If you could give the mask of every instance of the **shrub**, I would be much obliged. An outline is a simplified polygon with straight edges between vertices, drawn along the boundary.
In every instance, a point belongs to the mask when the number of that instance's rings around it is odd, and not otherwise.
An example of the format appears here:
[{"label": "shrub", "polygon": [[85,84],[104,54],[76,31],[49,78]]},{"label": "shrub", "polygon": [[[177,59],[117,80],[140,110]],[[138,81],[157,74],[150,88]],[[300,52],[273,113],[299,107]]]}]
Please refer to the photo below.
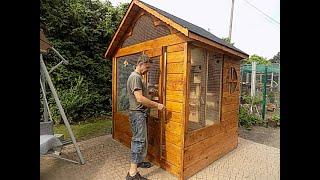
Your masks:
[{"label": "shrub", "polygon": [[[69,61],[69,65],[63,65],[53,71],[50,75],[53,83],[58,93],[68,118],[73,121],[83,120],[89,116],[94,117],[100,116],[111,112],[112,76],[112,60],[104,58],[104,54],[119,24],[130,3],[121,4],[115,7],[108,1],[103,2],[98,1],[76,0],[60,1],[62,0],[40,0],[40,27],[43,28],[46,37],[55,48],[65,59]],[[48,69],[49,70],[62,60],[50,50],[49,53],[44,56],[44,60]],[[53,109],[50,109],[57,120],[61,118],[53,98],[50,103]],[[79,76],[83,78],[81,83],[76,86],[75,79],[79,80]],[[50,91],[48,89],[48,100],[49,102]],[[42,109],[40,109],[40,118],[42,115]]]},{"label": "shrub", "polygon": [[250,112],[248,108],[244,107],[240,107],[239,117],[239,121],[240,125],[245,127],[246,129],[250,130],[252,125],[261,124],[263,123],[262,119],[259,117],[253,114],[250,114]]},{"label": "shrub", "polygon": [[[63,89],[57,90],[58,92],[59,98],[66,114],[68,119],[71,124],[74,120],[78,120],[85,119],[94,115],[94,111],[88,109],[94,109],[95,101],[96,103],[98,98],[99,100],[99,94],[94,92],[89,92],[88,88],[88,84],[84,83],[83,78],[84,77],[80,77],[75,80],[75,84],[71,84],[71,88],[65,90]],[[53,97],[51,96],[50,95],[49,101],[50,105],[50,109],[52,113],[53,118],[56,123],[60,123],[62,119],[62,118],[55,101]]]},{"label": "shrub", "polygon": [[276,125],[280,125],[280,115],[279,114],[275,114],[272,116],[272,120],[278,124]]},{"label": "shrub", "polygon": [[244,103],[245,104],[249,104],[253,103],[253,105],[257,105],[261,104],[263,99],[262,98],[261,96],[257,95],[253,97],[252,97],[248,95],[242,95],[241,97]]}]

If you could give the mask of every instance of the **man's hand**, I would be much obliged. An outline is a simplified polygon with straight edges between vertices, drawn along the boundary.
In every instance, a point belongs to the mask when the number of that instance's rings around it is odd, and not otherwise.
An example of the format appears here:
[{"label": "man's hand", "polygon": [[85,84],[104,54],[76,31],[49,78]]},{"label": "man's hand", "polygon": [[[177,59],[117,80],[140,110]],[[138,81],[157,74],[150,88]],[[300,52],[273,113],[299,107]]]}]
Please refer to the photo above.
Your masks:
[{"label": "man's hand", "polygon": [[166,107],[162,104],[158,103],[157,107],[159,111],[160,110],[164,110],[165,108]]},{"label": "man's hand", "polygon": [[147,98],[142,95],[142,90],[137,90],[135,91],[134,92],[135,97],[137,101],[137,102],[141,103],[145,106],[152,108],[157,108],[159,110],[163,110],[165,108],[164,105],[153,101]]}]

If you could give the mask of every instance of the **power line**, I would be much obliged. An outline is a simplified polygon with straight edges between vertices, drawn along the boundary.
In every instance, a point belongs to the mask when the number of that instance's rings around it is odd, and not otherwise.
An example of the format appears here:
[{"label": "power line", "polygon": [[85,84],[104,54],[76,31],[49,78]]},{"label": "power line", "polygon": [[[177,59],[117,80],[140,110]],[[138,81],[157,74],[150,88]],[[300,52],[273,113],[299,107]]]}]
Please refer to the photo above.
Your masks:
[{"label": "power line", "polygon": [[242,0],[244,1],[251,6],[257,10],[264,15],[270,19],[266,19],[270,21],[269,22],[272,22],[269,20],[273,20],[271,21],[274,22],[280,25],[280,23],[273,18],[267,14],[265,13],[261,10],[246,0]]}]

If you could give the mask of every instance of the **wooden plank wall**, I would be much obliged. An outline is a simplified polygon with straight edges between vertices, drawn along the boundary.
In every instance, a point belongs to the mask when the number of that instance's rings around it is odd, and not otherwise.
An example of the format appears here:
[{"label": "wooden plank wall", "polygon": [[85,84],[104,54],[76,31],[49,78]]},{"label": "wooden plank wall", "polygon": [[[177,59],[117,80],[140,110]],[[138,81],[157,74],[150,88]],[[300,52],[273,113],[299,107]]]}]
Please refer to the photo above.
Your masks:
[{"label": "wooden plank wall", "polygon": [[118,141],[126,146],[130,148],[131,146],[131,141],[132,135],[130,125],[128,118],[128,115],[124,115],[119,113],[114,113],[113,121],[114,125],[114,129],[113,133],[114,139]]},{"label": "wooden plank wall", "polygon": [[184,104],[185,89],[186,69],[186,43],[181,43],[175,45],[167,46],[167,51],[166,66],[166,71],[165,78],[166,76],[165,91],[165,105],[167,109],[166,114],[166,118],[163,122],[162,138],[162,142],[161,146],[162,156],[161,167],[178,176],[182,175],[182,168],[181,170],[183,159],[182,159],[184,132],[184,111],[185,113]]},{"label": "wooden plank wall", "polygon": [[[186,136],[184,151],[184,169],[183,178],[187,178],[190,177],[213,162],[237,147],[238,141],[238,121],[239,99],[239,89],[240,83],[239,79],[240,71],[240,61],[236,61],[225,55],[224,56],[223,72],[222,83],[223,85],[222,90],[221,123],[219,124],[195,131],[190,132]],[[237,87],[235,92],[231,94],[228,91],[228,85],[226,77],[227,77],[228,70],[231,66],[235,68],[237,72],[238,78],[238,82]]]},{"label": "wooden plank wall", "polygon": [[[182,174],[182,156],[184,144],[183,141],[184,133],[183,119],[184,121],[184,100],[185,98],[184,91],[186,87],[185,80],[186,68],[186,55],[184,50],[187,46],[185,41],[189,40],[180,33],[176,33],[170,35],[147,41],[123,48],[120,48],[116,54],[114,60],[118,57],[144,51],[145,53],[159,56],[163,47],[167,46],[167,64],[165,65],[167,73],[164,77],[166,78],[166,85],[165,89],[166,99],[165,104],[168,110],[166,116],[167,117],[166,122],[163,122],[162,131],[163,133],[161,137],[165,143],[160,147],[156,148],[155,149],[157,142],[151,139],[148,144],[148,157],[153,163],[157,164],[158,157],[151,157],[150,154],[157,154],[156,150],[158,150],[162,147],[162,153],[161,167],[165,169],[173,174],[178,176]],[[130,126],[128,119],[128,115],[126,115],[116,112],[115,106],[116,88],[113,86],[113,127],[114,125],[113,134],[113,138],[130,148],[131,138],[132,136]],[[113,68],[114,83],[116,79],[115,72],[116,74],[116,62],[113,63],[114,68]]]},{"label": "wooden plank wall", "polygon": [[[126,23],[121,33],[127,33],[124,37],[116,40],[119,45],[124,41],[126,37],[130,36],[133,28],[136,24],[135,23],[140,17],[142,15],[146,15],[153,18],[153,24],[148,23],[148,26],[156,26],[153,28],[158,28],[162,25],[170,29],[170,35],[160,37],[142,42],[139,41],[138,43],[125,47],[117,47],[113,59],[113,82],[116,82],[116,58],[144,51],[147,54],[153,56],[158,56],[162,55],[162,46],[169,46],[168,50],[170,51],[169,60],[173,62],[178,62],[175,64],[171,64],[174,66],[169,66],[169,73],[181,73],[182,68],[179,66],[182,54],[178,52],[184,50],[179,46],[173,46],[171,45],[182,43],[187,41],[187,38],[181,33],[169,26],[164,23],[160,22],[160,20],[144,10],[139,9],[141,8],[136,9],[135,10],[136,6],[132,6],[133,10],[137,13],[132,13],[127,17],[133,20],[129,23],[125,22]],[[132,137],[128,116],[117,112],[116,107],[116,100],[117,92],[116,85],[117,84],[113,83],[113,96],[112,100],[113,112],[112,114],[113,118],[113,138],[117,140],[128,147],[130,147],[131,136]],[[177,124],[171,123],[165,126],[170,129],[179,129],[181,125]],[[173,101],[168,104],[171,108],[177,105],[180,111],[182,107],[178,105]],[[177,94],[174,94],[174,91],[170,91],[168,99],[176,97]],[[182,90],[182,83],[172,86]],[[173,76],[168,77],[170,83],[171,82],[175,81],[175,77]],[[172,116],[174,118],[173,121],[178,121],[177,115],[174,112]],[[169,137],[177,142],[177,137]],[[178,94],[178,98],[183,95]],[[154,149],[150,146],[151,151]]]}]

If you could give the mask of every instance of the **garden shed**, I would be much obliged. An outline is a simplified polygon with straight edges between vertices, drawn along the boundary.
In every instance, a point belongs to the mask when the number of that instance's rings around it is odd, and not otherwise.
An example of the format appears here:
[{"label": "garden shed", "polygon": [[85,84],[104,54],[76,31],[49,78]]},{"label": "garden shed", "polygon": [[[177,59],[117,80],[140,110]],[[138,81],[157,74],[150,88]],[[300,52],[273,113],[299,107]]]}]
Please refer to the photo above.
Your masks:
[{"label": "garden shed", "polygon": [[149,97],[153,100],[162,103],[168,108],[164,113],[152,108],[148,122],[148,159],[181,179],[186,179],[237,147],[238,141],[238,120],[240,76],[240,60],[248,58],[248,54],[227,43],[204,29],[161,10],[141,1],[133,0],[130,5],[109,45],[105,54],[106,58],[112,60],[112,100],[113,138],[130,148],[131,135],[130,124],[128,120],[129,105],[126,93],[126,81],[130,74],[134,70],[137,59],[141,54],[147,54],[153,61],[152,69],[143,77],[150,92],[156,92]]}]

